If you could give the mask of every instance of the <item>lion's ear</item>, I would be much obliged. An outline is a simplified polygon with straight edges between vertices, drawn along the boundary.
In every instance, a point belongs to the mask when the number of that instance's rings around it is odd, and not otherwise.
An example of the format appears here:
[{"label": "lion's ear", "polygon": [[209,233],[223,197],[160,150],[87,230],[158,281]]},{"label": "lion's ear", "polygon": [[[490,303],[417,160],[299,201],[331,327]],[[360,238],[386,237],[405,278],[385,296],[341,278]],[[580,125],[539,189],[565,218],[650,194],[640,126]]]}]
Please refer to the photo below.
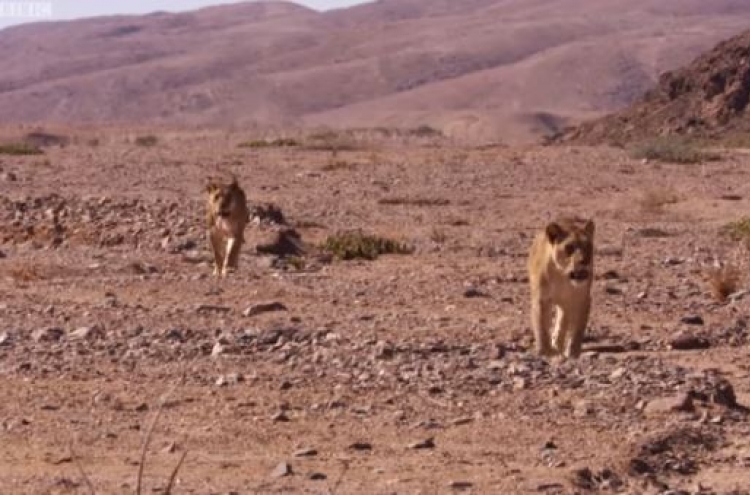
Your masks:
[{"label": "lion's ear", "polygon": [[217,190],[218,188],[218,186],[213,182],[209,182],[206,184],[205,191],[210,194]]},{"label": "lion's ear", "polygon": [[586,223],[584,227],[584,230],[589,237],[593,238],[595,231],[595,225],[593,220],[589,219]]},{"label": "lion's ear", "polygon": [[554,222],[550,222],[546,227],[545,232],[548,239],[551,244],[556,244],[562,242],[567,236],[567,234],[563,228],[558,224]]}]

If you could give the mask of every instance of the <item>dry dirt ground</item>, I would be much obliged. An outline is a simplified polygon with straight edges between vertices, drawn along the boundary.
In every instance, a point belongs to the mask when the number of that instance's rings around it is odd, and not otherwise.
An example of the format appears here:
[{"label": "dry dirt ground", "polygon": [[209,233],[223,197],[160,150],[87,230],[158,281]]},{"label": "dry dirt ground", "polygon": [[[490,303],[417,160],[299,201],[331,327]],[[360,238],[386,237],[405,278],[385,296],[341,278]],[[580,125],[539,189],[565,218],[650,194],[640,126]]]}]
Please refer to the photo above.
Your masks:
[{"label": "dry dirt ground", "polygon": [[[334,494],[537,493],[749,493],[750,446],[748,362],[750,295],[719,304],[708,290],[704,270],[718,259],[738,266],[747,289],[748,250],[720,233],[723,225],[750,213],[750,156],[736,150],[723,151],[722,160],[700,165],[643,164],[620,149],[545,147],[473,149],[392,142],[337,152],[296,148],[237,148],[249,136],[215,132],[159,132],[154,146],[136,145],[136,132],[71,131],[72,143],[37,156],[0,156],[0,480],[2,494],[91,493],[86,476],[97,493],[134,493],[143,440],[157,414],[143,474],[143,493],[163,493],[173,466],[187,453],[172,492],[203,494],[289,493]],[[530,353],[525,255],[535,229],[562,212],[589,215],[597,221],[595,303],[584,356],[576,362],[544,361]],[[413,254],[387,255],[373,261],[328,261],[312,255],[285,262],[255,251],[283,227],[267,223],[249,225],[239,271],[227,280],[212,279],[204,237],[202,192],[205,176],[216,171],[235,170],[253,205],[275,202],[309,245],[343,229],[357,229],[404,240],[415,247]],[[255,313],[247,308],[276,301],[278,310]]]}]

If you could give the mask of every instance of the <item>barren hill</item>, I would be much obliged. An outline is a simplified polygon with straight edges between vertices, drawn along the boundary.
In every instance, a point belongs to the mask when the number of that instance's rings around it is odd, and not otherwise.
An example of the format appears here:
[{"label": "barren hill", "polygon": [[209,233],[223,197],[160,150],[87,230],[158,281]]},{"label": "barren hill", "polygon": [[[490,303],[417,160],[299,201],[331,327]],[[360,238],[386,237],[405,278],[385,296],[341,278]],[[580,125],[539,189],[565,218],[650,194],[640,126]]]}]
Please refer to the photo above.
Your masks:
[{"label": "barren hill", "polygon": [[515,141],[556,131],[564,125],[625,107],[656,82],[658,73],[678,67],[722,39],[742,31],[750,20],[750,4],[744,0],[501,0],[383,0],[324,14],[285,2],[252,2],[204,9],[190,13],[120,16],[20,26],[0,31],[3,70],[0,74],[0,112],[3,122],[101,122],[224,125],[272,124],[278,125],[391,126],[435,125],[450,134],[481,139]]},{"label": "barren hill", "polygon": [[647,138],[657,135],[686,134],[706,137],[729,136],[750,131],[750,114],[747,109],[750,102],[750,30],[720,43],[715,48],[700,56],[686,67],[664,73],[660,78],[657,86],[628,108],[622,111],[582,125],[569,131],[561,138],[565,141],[586,143],[622,142]]}]

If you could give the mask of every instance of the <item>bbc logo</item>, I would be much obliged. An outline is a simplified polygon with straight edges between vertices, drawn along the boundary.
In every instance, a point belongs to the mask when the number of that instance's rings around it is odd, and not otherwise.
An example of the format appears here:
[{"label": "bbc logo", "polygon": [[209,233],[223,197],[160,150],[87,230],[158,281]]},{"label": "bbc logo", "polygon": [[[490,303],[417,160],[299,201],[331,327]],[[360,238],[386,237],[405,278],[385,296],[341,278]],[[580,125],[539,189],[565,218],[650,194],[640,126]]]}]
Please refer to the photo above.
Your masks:
[{"label": "bbc logo", "polygon": [[0,0],[0,18],[48,18],[53,16],[52,2],[24,1],[8,1]]}]

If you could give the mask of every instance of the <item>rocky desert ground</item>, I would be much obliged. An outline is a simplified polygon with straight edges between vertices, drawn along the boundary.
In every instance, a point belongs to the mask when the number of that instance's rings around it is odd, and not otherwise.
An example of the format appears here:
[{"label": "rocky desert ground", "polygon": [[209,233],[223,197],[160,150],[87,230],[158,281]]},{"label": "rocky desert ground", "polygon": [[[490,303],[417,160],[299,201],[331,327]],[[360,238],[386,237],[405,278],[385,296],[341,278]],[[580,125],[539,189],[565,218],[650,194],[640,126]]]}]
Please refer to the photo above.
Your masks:
[{"label": "rocky desert ground", "polygon": [[[717,149],[718,160],[679,165],[635,158],[628,149],[572,146],[462,147],[440,138],[420,135],[372,138],[328,136],[327,146],[281,141],[268,145],[245,133],[100,128],[56,130],[68,138],[36,155],[0,155],[0,485],[3,493],[135,493],[142,462],[142,493],[248,494],[626,493],[631,494],[746,494],[750,491],[749,346],[748,248],[725,231],[750,213],[750,155],[739,149]],[[594,308],[581,360],[543,360],[531,352],[525,256],[534,231],[561,213],[591,216],[597,224]],[[207,175],[236,173],[258,215],[247,230],[239,271],[223,281],[212,277],[203,224],[203,189]],[[356,229],[402,242],[412,249],[371,260],[332,260],[320,247],[328,236]],[[712,276],[730,285],[726,300],[716,296]],[[4,142],[22,138],[28,129],[5,129]],[[168,478],[185,456],[172,487]],[[273,255],[275,247],[293,256]]]}]

